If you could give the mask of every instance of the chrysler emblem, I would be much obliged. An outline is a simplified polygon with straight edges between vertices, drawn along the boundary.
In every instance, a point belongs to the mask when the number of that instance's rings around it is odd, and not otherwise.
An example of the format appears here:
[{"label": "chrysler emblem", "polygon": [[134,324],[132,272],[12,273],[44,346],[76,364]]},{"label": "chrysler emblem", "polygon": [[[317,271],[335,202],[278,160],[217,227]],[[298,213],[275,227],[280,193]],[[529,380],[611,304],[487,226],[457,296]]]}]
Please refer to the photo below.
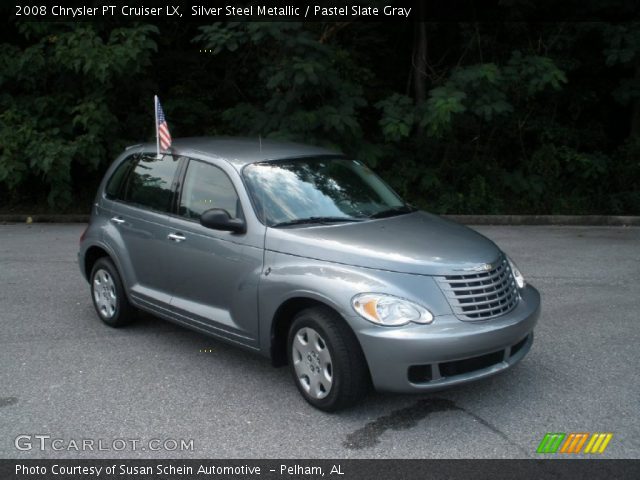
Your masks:
[{"label": "chrysler emblem", "polygon": [[477,272],[479,272],[486,271],[486,272],[490,271],[494,268],[495,268],[493,264],[488,263],[477,266],[463,269],[459,269],[458,271]]}]

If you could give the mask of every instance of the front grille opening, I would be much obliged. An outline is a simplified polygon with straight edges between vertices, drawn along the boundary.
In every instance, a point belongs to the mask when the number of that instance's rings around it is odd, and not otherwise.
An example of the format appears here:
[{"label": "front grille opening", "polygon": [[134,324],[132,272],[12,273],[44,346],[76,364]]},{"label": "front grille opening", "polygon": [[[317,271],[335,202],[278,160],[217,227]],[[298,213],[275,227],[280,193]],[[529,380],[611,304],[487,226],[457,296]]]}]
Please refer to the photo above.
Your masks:
[{"label": "front grille opening", "polygon": [[415,384],[424,383],[428,382],[432,380],[432,369],[431,365],[414,365],[409,367],[408,374],[408,378],[410,382]]},{"label": "front grille opening", "polygon": [[462,308],[464,312],[472,312],[477,310],[492,309],[508,304],[511,300],[515,293],[511,293],[507,297],[494,301],[491,301],[496,299],[495,298],[483,297],[477,297],[471,300],[477,302],[484,302],[480,305],[464,306]]},{"label": "front grille opening", "polygon": [[496,269],[489,271],[485,271],[472,274],[458,275],[451,275],[447,276],[447,279],[452,280],[458,280],[479,279],[483,279],[489,277],[494,273]]},{"label": "front grille opening", "polygon": [[526,337],[511,347],[510,354],[511,357],[517,354],[525,345],[527,341],[528,337]]},{"label": "front grille opening", "polygon": [[503,256],[499,263],[490,271],[458,275],[450,275],[442,277],[439,282],[445,293],[457,316],[464,320],[481,320],[493,318],[507,313],[517,306],[519,296],[512,273],[506,259]]},{"label": "front grille opening", "polygon": [[500,350],[492,353],[457,361],[447,362],[439,364],[440,374],[444,377],[449,377],[468,373],[486,368],[502,362],[504,358],[504,351]]},{"label": "front grille opening", "polygon": [[[515,305],[518,299],[517,294],[513,293],[508,297],[497,302],[482,305],[482,307],[462,307],[463,314],[472,319],[480,319],[497,316],[509,312]],[[480,310],[481,308],[483,311],[476,313],[476,310]]]}]

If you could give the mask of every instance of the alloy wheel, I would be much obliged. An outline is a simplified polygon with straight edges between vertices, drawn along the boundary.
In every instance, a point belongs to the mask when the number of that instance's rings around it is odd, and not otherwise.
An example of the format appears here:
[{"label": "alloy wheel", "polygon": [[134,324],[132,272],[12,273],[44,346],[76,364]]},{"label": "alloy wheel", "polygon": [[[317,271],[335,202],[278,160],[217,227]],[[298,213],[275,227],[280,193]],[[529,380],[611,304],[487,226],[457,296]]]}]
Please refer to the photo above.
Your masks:
[{"label": "alloy wheel", "polygon": [[115,315],[117,307],[117,295],[114,281],[109,272],[103,269],[98,269],[95,273],[93,279],[93,297],[98,311],[103,318],[111,318]]},{"label": "alloy wheel", "polygon": [[329,393],[333,384],[333,365],[330,353],[325,341],[317,331],[309,327],[303,327],[297,331],[293,339],[292,352],[292,360],[297,379],[300,384],[309,396],[315,399],[324,399]]}]

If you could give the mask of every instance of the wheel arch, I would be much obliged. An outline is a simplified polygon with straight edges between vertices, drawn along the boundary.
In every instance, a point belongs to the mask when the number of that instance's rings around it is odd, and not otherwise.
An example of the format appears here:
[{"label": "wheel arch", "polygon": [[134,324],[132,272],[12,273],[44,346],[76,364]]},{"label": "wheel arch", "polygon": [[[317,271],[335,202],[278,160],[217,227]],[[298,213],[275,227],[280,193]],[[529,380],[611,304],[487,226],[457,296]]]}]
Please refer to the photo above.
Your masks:
[{"label": "wheel arch", "polygon": [[86,279],[90,282],[91,273],[96,262],[101,258],[107,257],[113,260],[109,252],[104,248],[97,245],[93,245],[87,249],[84,255],[84,262],[83,267]]},{"label": "wheel arch", "polygon": [[336,314],[349,329],[358,345],[361,347],[359,341],[352,328],[339,311],[327,302],[308,296],[296,296],[287,299],[280,304],[273,316],[271,324],[270,347],[270,357],[273,365],[277,367],[286,365],[288,364],[287,353],[287,340],[290,327],[297,313],[308,308],[319,307],[330,310]]},{"label": "wheel arch", "polygon": [[88,282],[91,283],[91,273],[96,262],[101,258],[108,258],[113,264],[119,276],[122,283],[125,294],[132,305],[138,307],[137,303],[132,299],[128,285],[129,285],[123,271],[124,266],[120,262],[118,256],[114,253],[110,247],[102,243],[95,243],[85,248],[83,256],[82,265],[85,276]]}]

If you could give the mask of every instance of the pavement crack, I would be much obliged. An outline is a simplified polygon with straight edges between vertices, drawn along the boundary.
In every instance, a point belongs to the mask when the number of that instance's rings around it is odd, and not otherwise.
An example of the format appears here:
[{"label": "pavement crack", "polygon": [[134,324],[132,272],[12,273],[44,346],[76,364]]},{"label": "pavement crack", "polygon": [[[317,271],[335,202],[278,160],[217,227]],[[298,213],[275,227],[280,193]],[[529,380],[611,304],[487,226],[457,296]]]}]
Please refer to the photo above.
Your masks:
[{"label": "pavement crack", "polygon": [[19,398],[15,397],[0,397],[0,407],[3,407],[12,405],[17,403]]},{"label": "pavement crack", "polygon": [[458,409],[462,411],[473,418],[477,421],[482,425],[490,430],[494,433],[502,438],[510,444],[516,447],[520,452],[530,458],[530,453],[519,445],[512,439],[506,434],[495,426],[483,418],[476,414],[463,408]]},{"label": "pavement crack", "polygon": [[458,405],[450,399],[434,398],[432,399],[422,399],[407,407],[393,411],[389,414],[379,417],[375,420],[368,423],[363,427],[347,435],[343,447],[353,450],[358,450],[372,447],[380,443],[380,438],[386,431],[391,430],[397,431],[409,429],[416,426],[419,422],[433,413],[448,411],[459,411],[473,418],[479,423],[515,447],[526,456],[531,455],[494,425],[478,415]]}]

